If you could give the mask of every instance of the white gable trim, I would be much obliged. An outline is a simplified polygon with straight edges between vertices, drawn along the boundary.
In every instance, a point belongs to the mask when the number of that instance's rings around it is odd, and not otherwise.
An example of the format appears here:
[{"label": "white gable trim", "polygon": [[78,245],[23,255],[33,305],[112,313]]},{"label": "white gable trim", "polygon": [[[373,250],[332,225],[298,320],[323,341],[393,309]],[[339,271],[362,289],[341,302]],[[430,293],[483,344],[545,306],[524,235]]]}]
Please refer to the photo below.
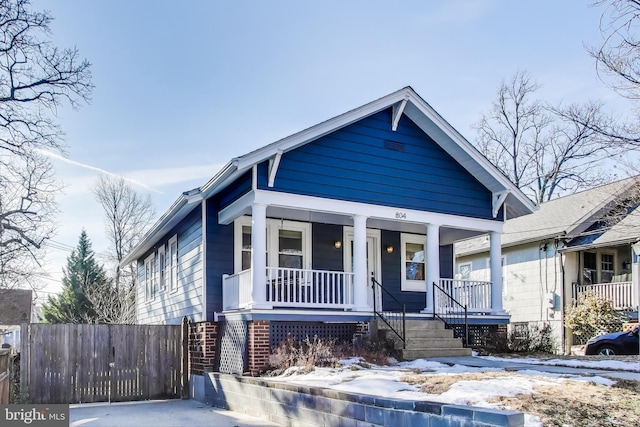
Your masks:
[{"label": "white gable trim", "polygon": [[492,200],[493,198],[492,214],[494,218],[496,218],[499,210],[505,201],[510,192],[509,190],[506,190],[502,191],[493,193]]},{"label": "white gable trim", "polygon": [[269,174],[268,187],[272,188],[274,185],[275,179],[281,159],[283,152],[283,151],[279,149],[272,160],[270,160],[269,170]]}]

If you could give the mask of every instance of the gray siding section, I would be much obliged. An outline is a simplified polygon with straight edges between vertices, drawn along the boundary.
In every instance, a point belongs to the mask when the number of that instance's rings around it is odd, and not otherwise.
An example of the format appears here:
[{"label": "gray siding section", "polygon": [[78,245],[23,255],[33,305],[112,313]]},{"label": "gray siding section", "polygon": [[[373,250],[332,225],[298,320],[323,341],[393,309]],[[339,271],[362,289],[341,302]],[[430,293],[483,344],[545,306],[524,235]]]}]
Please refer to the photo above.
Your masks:
[{"label": "gray siding section", "polygon": [[203,277],[202,221],[201,212],[201,207],[198,203],[194,209],[178,226],[156,243],[154,250],[158,260],[157,248],[164,244],[167,249],[169,239],[177,234],[178,248],[178,282],[177,289],[173,292],[168,288],[164,288],[160,282],[155,298],[148,300],[145,295],[146,277],[145,279],[144,261],[153,251],[146,253],[143,258],[138,260],[138,283],[136,295],[136,310],[137,322],[141,324],[179,324],[185,315],[192,321],[203,321],[202,310],[203,297],[202,293]]}]

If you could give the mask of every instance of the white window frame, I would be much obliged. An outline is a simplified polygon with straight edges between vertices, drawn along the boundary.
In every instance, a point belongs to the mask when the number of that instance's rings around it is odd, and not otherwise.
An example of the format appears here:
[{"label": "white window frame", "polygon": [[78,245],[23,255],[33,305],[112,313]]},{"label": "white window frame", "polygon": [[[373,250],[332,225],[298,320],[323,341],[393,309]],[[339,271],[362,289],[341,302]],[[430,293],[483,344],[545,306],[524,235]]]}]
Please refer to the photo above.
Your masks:
[{"label": "white window frame", "polygon": [[[311,235],[311,223],[267,218],[266,222],[267,244],[267,266],[272,266],[277,267],[279,264],[279,230],[282,229],[293,231],[299,231],[302,235],[303,269],[310,269],[312,264],[311,255],[312,248]],[[252,218],[249,216],[242,216],[234,221],[234,273],[240,273],[242,266],[242,226],[252,226]]]},{"label": "white window frame", "polygon": [[154,301],[156,294],[156,270],[155,253],[153,253],[146,258],[144,263],[145,279],[145,297],[146,301]]},{"label": "white window frame", "polygon": [[166,256],[165,245],[161,245],[157,250],[158,260],[158,270],[157,268],[159,279],[158,278],[160,291],[165,292],[167,288],[166,265]]},{"label": "white window frame", "polygon": [[[170,238],[167,245],[169,254],[169,269],[168,267],[169,273],[166,278],[169,282],[169,292],[177,292],[178,288],[178,249],[177,234]],[[172,253],[172,247],[175,246],[175,253]]]},{"label": "white window frame", "polygon": [[[401,291],[420,292],[426,292],[427,263],[427,256],[426,251],[427,239],[426,235],[422,235],[402,233],[400,246],[401,254]],[[420,244],[423,246],[424,260],[424,268],[425,280],[410,280],[406,278],[406,267],[407,263],[406,254],[406,243]]]}]

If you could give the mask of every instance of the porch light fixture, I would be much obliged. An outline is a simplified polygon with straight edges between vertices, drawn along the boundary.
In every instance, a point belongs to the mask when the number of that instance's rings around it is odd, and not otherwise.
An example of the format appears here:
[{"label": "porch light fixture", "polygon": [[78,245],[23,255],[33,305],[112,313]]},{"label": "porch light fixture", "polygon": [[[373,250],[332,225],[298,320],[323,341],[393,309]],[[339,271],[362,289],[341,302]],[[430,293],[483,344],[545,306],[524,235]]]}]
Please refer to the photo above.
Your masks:
[{"label": "porch light fixture", "polygon": [[631,268],[631,261],[627,259],[627,260],[624,261],[622,265],[624,270],[630,270]]},{"label": "porch light fixture", "polygon": [[340,249],[342,245],[342,242],[338,240],[336,241],[334,241],[334,246],[336,249]]},{"label": "porch light fixture", "polygon": [[394,250],[393,246],[389,245],[386,248],[387,253],[389,253],[389,254],[393,252]]}]

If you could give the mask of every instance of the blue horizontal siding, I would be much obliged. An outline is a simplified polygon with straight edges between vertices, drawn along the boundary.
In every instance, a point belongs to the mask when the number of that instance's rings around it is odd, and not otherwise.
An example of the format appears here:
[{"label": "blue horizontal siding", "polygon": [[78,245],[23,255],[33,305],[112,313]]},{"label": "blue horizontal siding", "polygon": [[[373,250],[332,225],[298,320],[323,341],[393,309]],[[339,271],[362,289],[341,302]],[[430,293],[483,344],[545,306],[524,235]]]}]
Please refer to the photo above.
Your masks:
[{"label": "blue horizontal siding", "polygon": [[[493,219],[491,208],[491,193],[407,117],[403,116],[396,132],[391,131],[391,110],[389,109],[366,118],[360,121],[286,153],[282,157],[273,189],[267,187],[266,165],[260,165],[258,177],[258,188],[290,193],[427,211],[488,219]],[[400,147],[400,152],[388,147]]]},{"label": "blue horizontal siding", "polygon": [[220,198],[216,197],[207,201],[207,228],[206,232],[207,246],[206,263],[207,269],[206,273],[207,281],[207,300],[206,319],[213,322],[213,312],[222,312],[222,274],[234,274],[234,224],[224,225],[218,223],[218,213]]},{"label": "blue horizontal siding", "polygon": [[252,172],[248,171],[237,179],[230,185],[220,192],[216,197],[216,203],[220,206],[220,210],[226,207],[245,194],[252,190]]}]

